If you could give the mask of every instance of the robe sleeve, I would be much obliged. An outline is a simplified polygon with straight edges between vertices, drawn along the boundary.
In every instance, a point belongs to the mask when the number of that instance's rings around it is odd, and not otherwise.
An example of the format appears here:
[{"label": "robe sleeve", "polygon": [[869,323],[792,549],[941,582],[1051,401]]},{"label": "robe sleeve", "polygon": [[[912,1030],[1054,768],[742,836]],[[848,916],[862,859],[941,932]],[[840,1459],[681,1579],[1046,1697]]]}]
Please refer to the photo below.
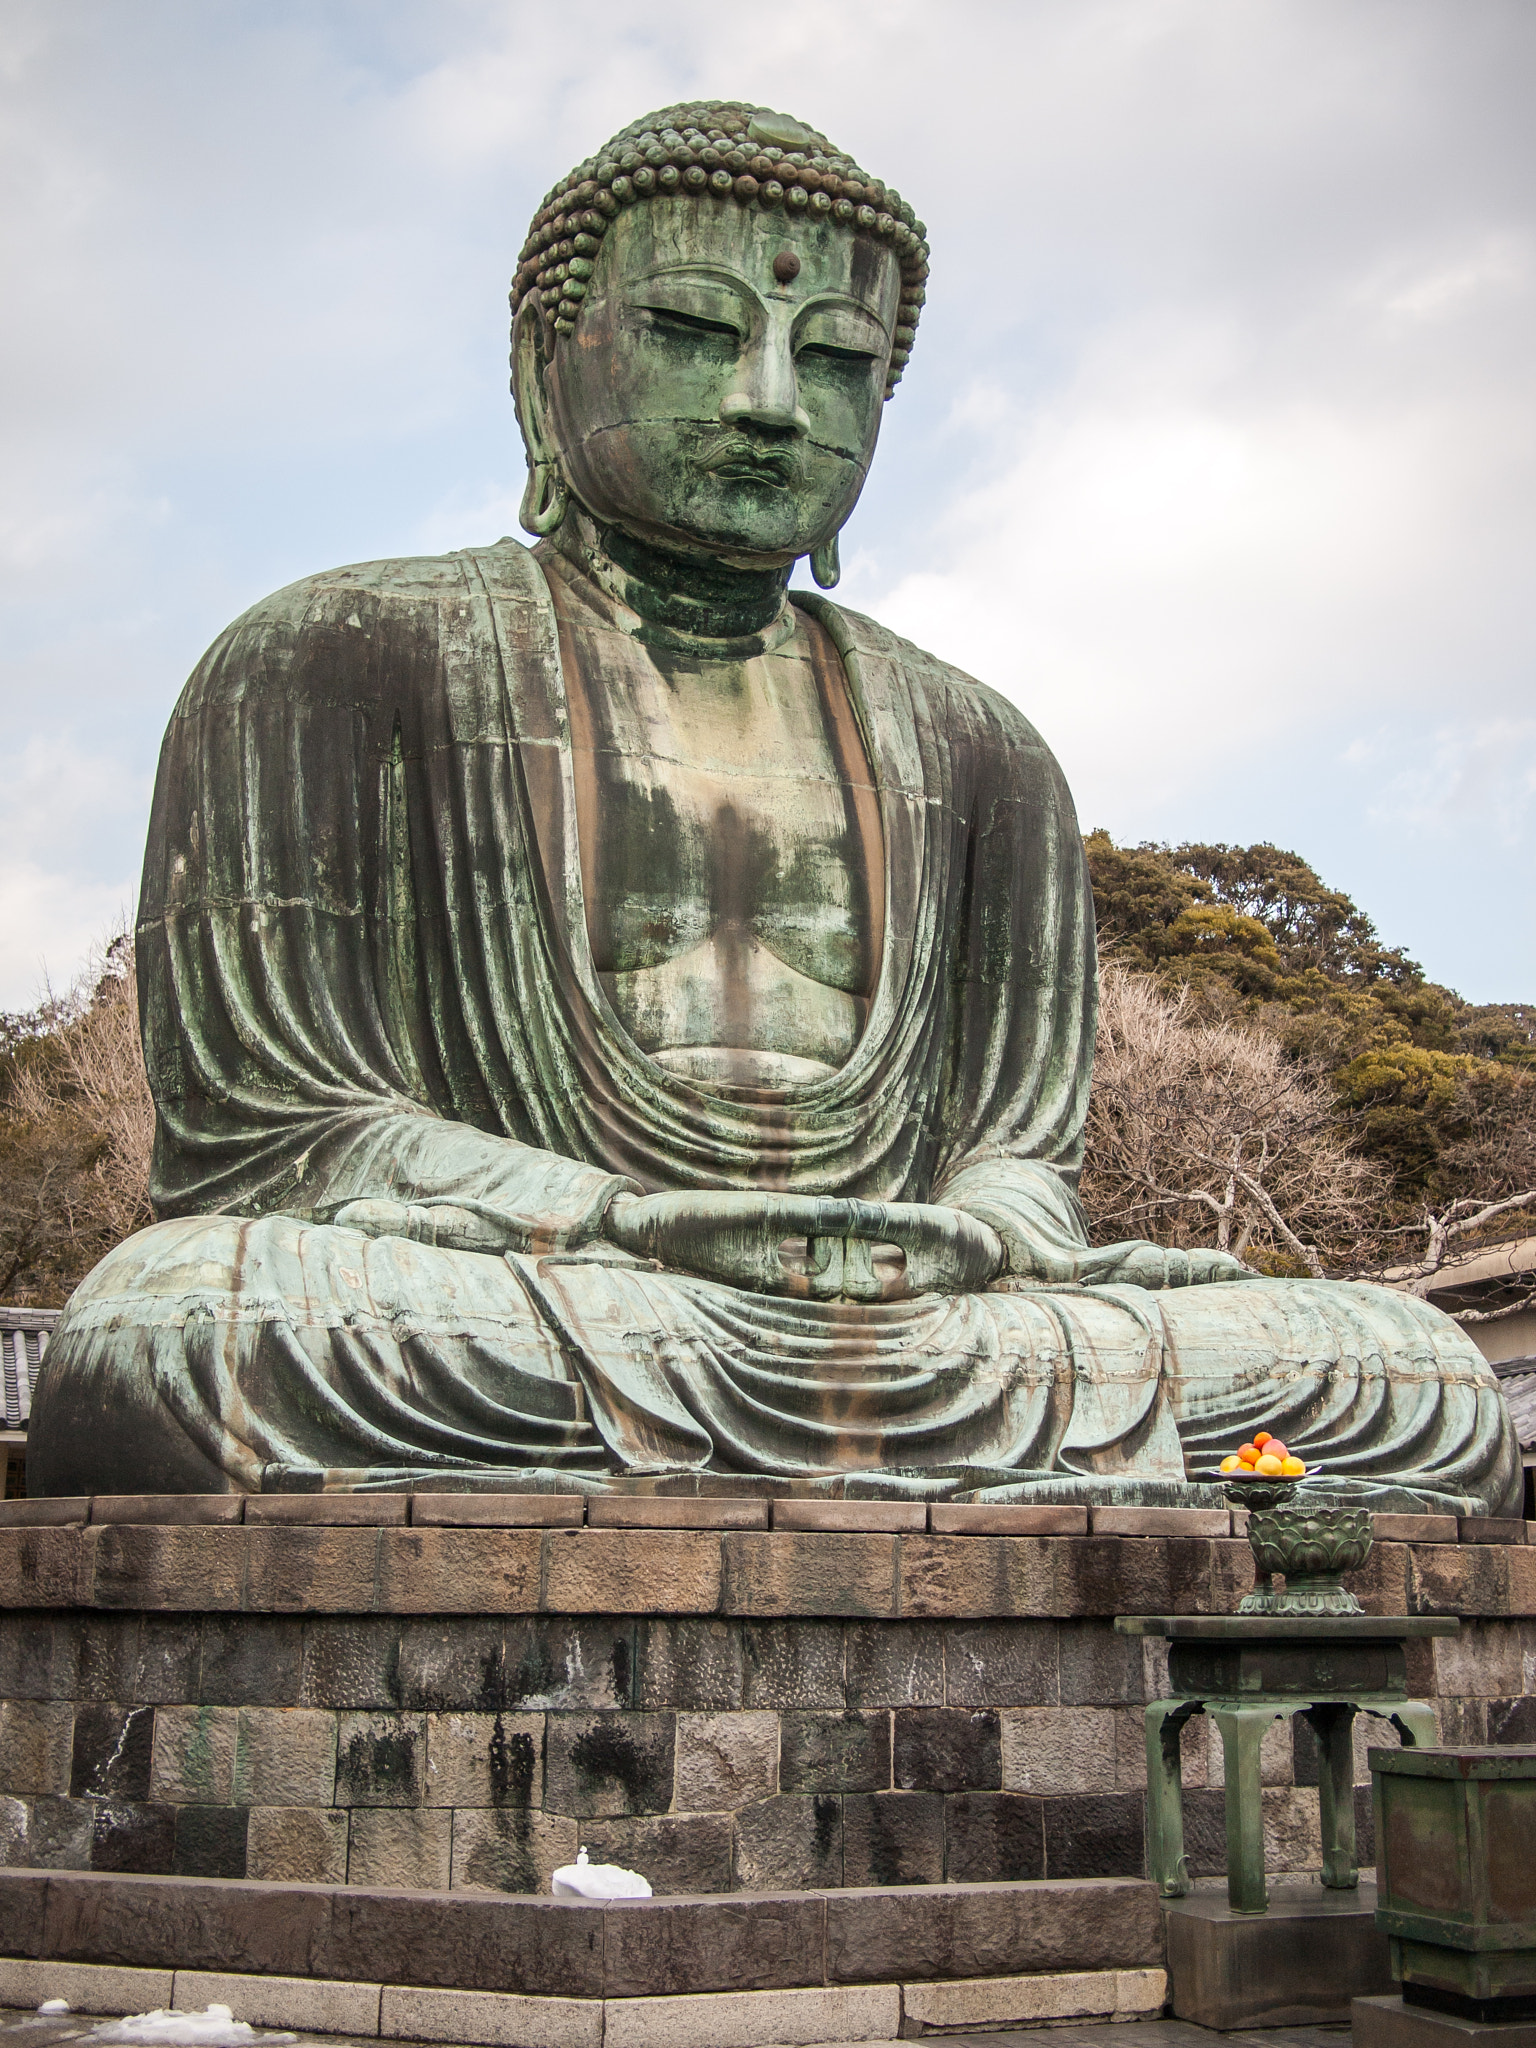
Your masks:
[{"label": "robe sleeve", "polygon": [[468,759],[482,780],[509,772],[505,712],[491,680],[476,701],[450,703],[443,646],[469,615],[459,563],[443,561],[366,565],[302,582],[259,604],[216,642],[182,694],[163,745],[146,854],[137,936],[141,1020],[157,1120],[151,1191],[157,1215],[284,1213],[325,1222],[356,1199],[463,1206],[499,1219],[513,1249],[547,1250],[595,1237],[611,1197],[634,1182],[538,1146],[515,1073],[498,1069],[495,1048],[467,1046],[476,1005],[450,936],[466,927],[465,897],[483,905],[511,884],[495,872],[494,836],[461,815]]},{"label": "robe sleeve", "polygon": [[1075,808],[1059,765],[1029,722],[1008,702],[970,681],[950,692],[946,715],[958,771],[951,783],[967,792],[965,886],[953,944],[956,1017],[945,1123],[952,1137],[936,1174],[932,1199],[990,1224],[1006,1246],[1008,1278],[1061,1284],[1101,1277],[1102,1259],[1090,1249],[1077,1187],[1082,1158],[1097,1011],[1097,957],[1092,896]]}]

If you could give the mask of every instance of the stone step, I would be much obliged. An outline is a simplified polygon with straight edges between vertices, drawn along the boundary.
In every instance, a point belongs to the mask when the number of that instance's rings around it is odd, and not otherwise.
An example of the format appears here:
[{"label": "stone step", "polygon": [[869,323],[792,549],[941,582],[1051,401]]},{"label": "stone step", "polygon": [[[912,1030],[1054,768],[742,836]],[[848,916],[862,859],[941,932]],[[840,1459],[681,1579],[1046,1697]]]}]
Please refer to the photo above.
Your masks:
[{"label": "stone step", "polygon": [[24,2006],[63,1996],[78,2010],[107,2012],[222,2002],[253,2024],[407,2040],[675,2048],[698,2044],[885,2040],[919,2029],[1155,2015],[1166,2000],[1161,1917],[1154,1887],[1138,1880],[1089,1880],[593,1902],[511,1896],[9,1870],[0,1871],[0,2005]]}]

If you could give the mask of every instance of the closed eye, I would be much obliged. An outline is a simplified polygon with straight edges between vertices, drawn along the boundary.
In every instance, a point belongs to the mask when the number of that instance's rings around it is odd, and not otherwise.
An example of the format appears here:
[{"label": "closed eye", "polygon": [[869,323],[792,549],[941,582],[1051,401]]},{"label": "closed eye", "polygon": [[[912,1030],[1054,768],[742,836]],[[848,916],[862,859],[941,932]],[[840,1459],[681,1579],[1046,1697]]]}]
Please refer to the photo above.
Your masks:
[{"label": "closed eye", "polygon": [[740,331],[732,324],[715,320],[690,312],[685,312],[672,307],[653,307],[647,309],[653,321],[663,326],[692,332],[716,334],[727,337],[734,342],[740,342]]},{"label": "closed eye", "polygon": [[876,361],[876,352],[872,350],[837,345],[826,342],[813,342],[802,345],[797,352],[798,357],[810,356],[845,362],[862,363]]}]

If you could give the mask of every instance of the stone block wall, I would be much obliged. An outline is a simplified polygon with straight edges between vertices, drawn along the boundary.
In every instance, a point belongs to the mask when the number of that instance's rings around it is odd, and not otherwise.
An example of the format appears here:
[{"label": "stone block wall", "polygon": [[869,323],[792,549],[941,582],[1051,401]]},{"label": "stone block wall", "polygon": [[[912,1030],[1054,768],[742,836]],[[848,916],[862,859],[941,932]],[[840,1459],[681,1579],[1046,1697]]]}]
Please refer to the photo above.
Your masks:
[{"label": "stone block wall", "polygon": [[[1247,1545],[1226,1536],[1019,1537],[612,1529],[174,1526],[86,1521],[0,1533],[0,1863],[43,1868],[534,1893],[578,1848],[643,1870],[659,1893],[781,1890],[1141,1875],[1144,1869],[1143,1703],[1164,1691],[1163,1643],[1115,1634],[1114,1612],[1229,1612],[1246,1581]],[[1374,1612],[1463,1612],[1460,1636],[1409,1645],[1411,1687],[1437,1704],[1447,1740],[1530,1741],[1536,1728],[1536,1551],[1520,1542],[1379,1543],[1358,1588]],[[1276,1724],[1264,1752],[1269,1869],[1298,1876],[1317,1868],[1317,1756],[1307,1729]],[[1220,1755],[1213,1730],[1199,1718],[1185,1732],[1186,1837],[1196,1875],[1225,1868]],[[1392,1731],[1363,1724],[1356,1733],[1362,1858],[1372,1857],[1364,1748]]]}]

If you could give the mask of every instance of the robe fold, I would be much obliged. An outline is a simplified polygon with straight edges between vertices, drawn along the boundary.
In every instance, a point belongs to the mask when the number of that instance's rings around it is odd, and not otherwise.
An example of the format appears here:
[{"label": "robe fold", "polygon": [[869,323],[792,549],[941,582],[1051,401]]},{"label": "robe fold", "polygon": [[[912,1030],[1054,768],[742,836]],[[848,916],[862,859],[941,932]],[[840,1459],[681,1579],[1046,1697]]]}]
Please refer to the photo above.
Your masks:
[{"label": "robe fold", "polygon": [[[1056,763],[1022,714],[989,690],[854,613],[796,594],[841,659],[878,797],[886,866],[882,967],[864,1031],[846,1064],[823,1080],[779,1090],[712,1087],[673,1073],[634,1044],[602,992],[587,942],[566,692],[551,596],[536,554],[506,541],[442,558],[348,567],[292,586],[254,608],[213,646],[177,705],[161,758],[136,936],[146,1054],[158,1115],[152,1193],[161,1222],[116,1250],[76,1292],[50,1347],[34,1406],[28,1472],[36,1491],[614,1483],[666,1475],[753,1474],[865,1493],[1191,1500],[1223,1450],[1262,1425],[1369,1498],[1494,1513],[1519,1495],[1519,1455],[1494,1377],[1461,1331],[1422,1302],[1354,1285],[1257,1281],[1158,1292],[1107,1284],[1075,1197],[1095,1029],[1093,909],[1073,806]],[[989,1222],[1008,1248],[1008,1273],[984,1293],[858,1307],[751,1293],[635,1260],[601,1238],[603,1211],[619,1189],[757,1189],[943,1203]],[[479,1211],[508,1229],[506,1257],[445,1250],[431,1240],[442,1206]],[[354,1201],[398,1204],[402,1235],[369,1237],[335,1219]]]}]

